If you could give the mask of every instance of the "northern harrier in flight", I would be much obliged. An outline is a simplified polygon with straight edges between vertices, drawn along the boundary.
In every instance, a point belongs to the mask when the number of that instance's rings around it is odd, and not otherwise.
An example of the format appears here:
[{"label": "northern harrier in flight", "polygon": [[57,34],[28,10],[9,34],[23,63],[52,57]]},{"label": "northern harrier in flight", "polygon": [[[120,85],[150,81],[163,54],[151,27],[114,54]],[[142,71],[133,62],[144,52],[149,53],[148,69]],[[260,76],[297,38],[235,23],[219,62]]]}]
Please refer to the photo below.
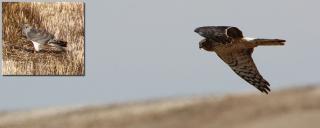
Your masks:
[{"label": "northern harrier in flight", "polygon": [[199,48],[205,49],[205,50],[210,52],[214,52],[227,64],[228,64],[235,73],[262,92],[267,94],[270,90],[270,85],[260,74],[251,56],[253,51],[255,47],[259,46],[280,45],[284,45],[285,40],[279,39],[268,39],[252,38],[244,37],[241,31],[237,27],[227,26],[206,26],[200,27],[193,30],[200,35],[205,38],[199,42]]},{"label": "northern harrier in flight", "polygon": [[28,24],[26,24],[22,26],[22,34],[28,38],[26,39],[32,41],[35,51],[39,51],[44,48],[43,47],[44,45],[48,45],[56,48],[60,51],[63,51],[66,46],[67,48],[67,42],[55,39],[55,37],[51,34],[48,32],[44,30],[37,29]]}]

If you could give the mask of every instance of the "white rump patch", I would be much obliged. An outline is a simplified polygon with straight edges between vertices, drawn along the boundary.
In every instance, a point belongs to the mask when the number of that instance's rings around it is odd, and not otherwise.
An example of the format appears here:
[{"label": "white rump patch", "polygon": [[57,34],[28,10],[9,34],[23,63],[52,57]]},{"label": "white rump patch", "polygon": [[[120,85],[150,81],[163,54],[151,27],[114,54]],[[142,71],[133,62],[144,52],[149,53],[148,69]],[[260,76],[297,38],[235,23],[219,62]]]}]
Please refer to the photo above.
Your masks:
[{"label": "white rump patch", "polygon": [[242,38],[248,41],[250,41],[255,39],[257,38],[246,37]]},{"label": "white rump patch", "polygon": [[33,45],[36,51],[40,51],[42,49],[42,45],[39,43],[32,41],[33,43]]}]

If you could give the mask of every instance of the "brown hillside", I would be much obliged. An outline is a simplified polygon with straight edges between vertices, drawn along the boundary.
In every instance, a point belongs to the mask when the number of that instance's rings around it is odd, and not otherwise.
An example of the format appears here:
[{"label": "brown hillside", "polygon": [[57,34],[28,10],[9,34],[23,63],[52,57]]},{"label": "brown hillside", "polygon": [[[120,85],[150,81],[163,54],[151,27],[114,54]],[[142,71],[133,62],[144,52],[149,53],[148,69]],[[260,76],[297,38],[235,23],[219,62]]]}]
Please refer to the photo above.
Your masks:
[{"label": "brown hillside", "polygon": [[35,110],[27,112],[18,112],[0,113],[0,127],[3,128],[303,128],[320,128],[320,88],[314,87],[307,87],[305,88],[291,89],[278,92],[273,92],[269,95],[264,95],[256,93],[252,94],[230,95],[222,97],[201,97],[144,102],[136,103],[119,104],[102,106],[93,106],[69,108],[60,108],[41,110]]}]

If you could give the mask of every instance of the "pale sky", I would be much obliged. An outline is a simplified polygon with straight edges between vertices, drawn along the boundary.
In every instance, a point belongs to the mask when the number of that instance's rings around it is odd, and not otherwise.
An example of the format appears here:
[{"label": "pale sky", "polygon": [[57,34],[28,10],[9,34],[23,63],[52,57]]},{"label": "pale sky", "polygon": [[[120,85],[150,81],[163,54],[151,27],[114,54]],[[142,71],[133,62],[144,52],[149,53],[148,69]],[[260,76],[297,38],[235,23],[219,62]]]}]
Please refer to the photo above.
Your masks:
[{"label": "pale sky", "polygon": [[86,77],[0,77],[0,110],[9,110],[64,106],[96,104],[108,104],[112,103],[178,96],[207,95],[222,95],[237,92],[250,92],[259,94],[260,92],[239,77],[213,53],[199,50],[198,43],[202,38],[192,31],[197,27],[211,25],[230,25],[238,27],[242,30],[245,36],[267,38],[279,38],[287,40],[286,45],[281,47],[257,47],[252,55],[260,72],[271,85],[272,91],[293,86],[302,86],[308,84],[320,83],[320,50],[320,42],[316,39],[320,38],[320,24],[319,9],[320,2],[316,0],[270,0],[266,1],[248,0],[236,1],[232,0],[160,0],[156,1],[146,0],[117,0],[95,1],[91,0],[86,2]]}]

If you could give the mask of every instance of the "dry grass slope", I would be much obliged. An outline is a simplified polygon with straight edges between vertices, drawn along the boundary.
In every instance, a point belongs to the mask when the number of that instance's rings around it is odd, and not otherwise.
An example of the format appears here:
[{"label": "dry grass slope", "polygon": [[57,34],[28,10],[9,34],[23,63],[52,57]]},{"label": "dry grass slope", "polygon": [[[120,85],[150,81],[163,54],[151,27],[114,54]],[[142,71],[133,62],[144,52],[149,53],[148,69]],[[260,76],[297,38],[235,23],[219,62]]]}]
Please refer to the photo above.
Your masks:
[{"label": "dry grass slope", "polygon": [[282,91],[278,92],[273,92],[269,95],[254,94],[236,95],[231,95],[223,97],[199,97],[184,99],[176,99],[156,101],[151,101],[139,103],[118,104],[105,106],[98,106],[84,107],[65,109],[58,109],[36,110],[28,112],[0,113],[0,127],[3,128],[89,128],[300,128],[304,127],[309,128],[319,128],[320,124],[320,88],[312,87],[307,87]]},{"label": "dry grass slope", "polygon": [[[84,34],[84,3],[29,3],[3,2],[2,5],[3,10],[2,11],[3,15],[2,19],[3,27],[2,33],[3,37],[2,42],[3,51],[2,72],[3,75],[84,75]],[[33,47],[32,43],[25,40],[22,35],[21,29],[21,25],[26,23],[47,30],[58,38],[68,42],[67,52],[57,52],[51,49],[47,48],[42,52],[38,53],[34,53]]]}]

